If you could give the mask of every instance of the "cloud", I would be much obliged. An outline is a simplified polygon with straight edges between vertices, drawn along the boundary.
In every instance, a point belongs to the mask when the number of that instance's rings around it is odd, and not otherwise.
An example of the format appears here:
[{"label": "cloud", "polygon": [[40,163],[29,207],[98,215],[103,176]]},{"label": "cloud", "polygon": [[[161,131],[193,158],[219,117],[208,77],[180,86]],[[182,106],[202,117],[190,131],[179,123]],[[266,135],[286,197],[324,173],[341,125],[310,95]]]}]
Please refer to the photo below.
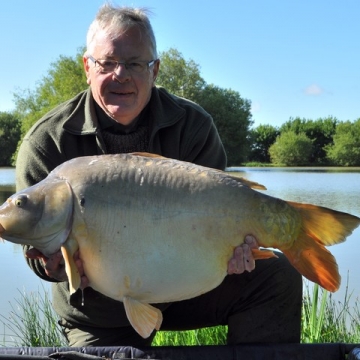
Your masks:
[{"label": "cloud", "polygon": [[312,84],[305,88],[304,93],[307,95],[312,96],[316,96],[320,95],[324,93],[324,91],[319,85],[315,84]]},{"label": "cloud", "polygon": [[256,112],[260,112],[261,111],[261,107],[259,102],[252,102],[251,105],[251,111],[252,113]]}]

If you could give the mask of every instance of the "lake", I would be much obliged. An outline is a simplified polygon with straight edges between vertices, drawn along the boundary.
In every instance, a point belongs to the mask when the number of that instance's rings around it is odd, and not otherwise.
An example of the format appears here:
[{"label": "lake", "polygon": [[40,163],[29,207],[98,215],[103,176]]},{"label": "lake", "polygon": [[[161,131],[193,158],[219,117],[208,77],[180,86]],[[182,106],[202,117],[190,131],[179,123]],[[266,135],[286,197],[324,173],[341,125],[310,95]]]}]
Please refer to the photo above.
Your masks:
[{"label": "lake", "polygon": [[[266,194],[291,201],[306,202],[328,207],[360,216],[360,168],[248,168],[242,167],[229,169],[237,175],[262,184],[267,187]],[[16,299],[20,299],[19,291],[28,293],[41,291],[50,289],[50,284],[39,279],[27,266],[24,260],[20,246],[5,242],[0,244],[0,282],[1,286],[0,309],[0,315],[8,318],[12,309],[11,305],[16,307]],[[352,292],[351,301],[352,305],[355,299],[360,297],[360,277],[359,266],[360,244],[360,231],[358,227],[345,243],[331,247],[330,250],[337,259],[341,276],[343,281],[340,290],[333,295],[334,299],[343,303],[349,273],[348,288]],[[13,168],[0,168],[0,205],[4,202],[8,196],[14,192],[15,172]],[[11,339],[7,339],[6,345],[11,346]],[[0,333],[0,340],[4,331],[1,326]]]}]

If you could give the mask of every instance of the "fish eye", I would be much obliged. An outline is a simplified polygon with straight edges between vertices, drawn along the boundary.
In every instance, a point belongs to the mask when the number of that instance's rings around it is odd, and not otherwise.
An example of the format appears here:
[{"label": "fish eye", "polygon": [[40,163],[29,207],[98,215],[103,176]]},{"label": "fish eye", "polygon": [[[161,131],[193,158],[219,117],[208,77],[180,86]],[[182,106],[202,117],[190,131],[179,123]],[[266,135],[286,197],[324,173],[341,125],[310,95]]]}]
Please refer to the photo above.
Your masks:
[{"label": "fish eye", "polygon": [[15,198],[13,202],[16,207],[20,207],[20,208],[26,205],[27,201],[27,196],[23,195],[19,195],[19,196]]}]

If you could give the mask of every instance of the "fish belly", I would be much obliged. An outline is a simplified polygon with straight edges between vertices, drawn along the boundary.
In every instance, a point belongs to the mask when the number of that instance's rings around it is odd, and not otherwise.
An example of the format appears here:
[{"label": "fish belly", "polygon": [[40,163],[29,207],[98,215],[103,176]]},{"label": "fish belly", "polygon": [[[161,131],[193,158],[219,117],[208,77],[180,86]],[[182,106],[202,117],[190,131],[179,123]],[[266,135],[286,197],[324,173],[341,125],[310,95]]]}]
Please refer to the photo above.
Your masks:
[{"label": "fish belly", "polygon": [[[181,300],[197,296],[218,286],[226,275],[227,261],[231,256],[233,248],[230,244],[218,238],[209,235],[209,227],[205,224],[215,224],[214,219],[209,218],[205,219],[187,215],[180,215],[173,219],[165,218],[152,219],[141,214],[141,222],[138,215],[130,211],[116,219],[113,226],[108,223],[107,228],[100,232],[95,230],[91,232],[91,240],[87,239],[85,244],[80,243],[80,252],[84,265],[84,270],[89,279],[91,287],[107,296],[117,300],[122,300],[125,295],[149,303],[157,303]],[[97,229],[102,228],[102,224],[98,224]]]}]

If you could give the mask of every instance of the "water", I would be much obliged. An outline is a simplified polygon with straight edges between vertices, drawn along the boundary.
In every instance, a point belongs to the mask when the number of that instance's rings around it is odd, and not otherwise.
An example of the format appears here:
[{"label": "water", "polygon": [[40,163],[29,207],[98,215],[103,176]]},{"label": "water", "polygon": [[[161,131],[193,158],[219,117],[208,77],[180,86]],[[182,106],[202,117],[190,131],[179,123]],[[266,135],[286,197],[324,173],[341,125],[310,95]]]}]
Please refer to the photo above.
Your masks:
[{"label": "water", "polygon": [[[232,168],[237,176],[242,176],[248,179],[262,184],[267,187],[267,194],[291,201],[306,202],[329,207],[354,214],[360,217],[360,168],[353,169],[301,168]],[[50,284],[41,280],[29,269],[24,260],[20,246],[6,242],[0,244],[0,284],[1,288],[0,307],[0,315],[8,318],[13,306],[17,307],[15,299],[20,299],[19,291],[28,293],[33,291],[37,292],[50,289]],[[343,303],[346,289],[348,273],[349,277],[348,287],[351,293],[352,304],[356,298],[360,298],[360,274],[359,269],[360,229],[356,229],[346,242],[329,248],[337,260],[343,281],[339,291],[334,294],[333,298]],[[8,196],[14,192],[15,173],[13,168],[0,168],[0,205],[4,202]],[[2,337],[3,330],[0,326],[0,344]]]},{"label": "water", "polygon": [[0,170],[0,186],[14,186],[15,178],[15,169],[11,167],[1,167]]}]

